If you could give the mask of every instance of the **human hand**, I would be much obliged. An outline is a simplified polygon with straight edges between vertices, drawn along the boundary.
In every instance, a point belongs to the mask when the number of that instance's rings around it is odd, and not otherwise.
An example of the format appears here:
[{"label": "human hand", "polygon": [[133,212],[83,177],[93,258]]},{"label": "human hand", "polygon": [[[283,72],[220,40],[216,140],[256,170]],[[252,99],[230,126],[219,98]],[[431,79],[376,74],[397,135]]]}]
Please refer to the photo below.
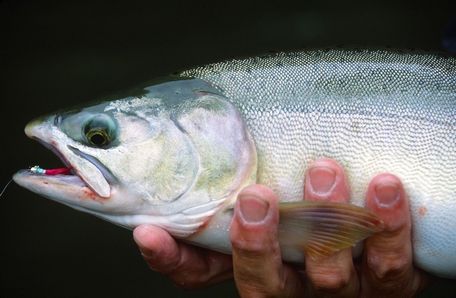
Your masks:
[{"label": "human hand", "polygon": [[[282,262],[277,236],[278,211],[276,195],[266,187],[258,185],[249,187],[241,192],[237,201],[230,233],[233,249],[233,257],[232,261],[235,281],[241,297],[299,297],[303,296],[360,297],[380,297],[413,296],[423,284],[422,274],[413,268],[411,240],[410,234],[411,224],[407,197],[399,179],[389,174],[383,174],[374,178],[369,185],[366,197],[366,206],[378,215],[385,223],[385,230],[366,240],[361,264],[353,264],[351,249],[346,249],[328,257],[315,259],[306,258],[306,269],[305,276],[294,268]],[[169,276],[176,283],[185,287],[199,287],[222,280],[231,276],[231,257],[175,242],[165,231],[149,226],[142,226],[135,230],[135,238],[146,260],[152,268]],[[349,198],[349,190],[346,177],[341,167],[333,160],[319,160],[310,167],[306,175],[305,200],[324,200],[338,202],[347,202]]]},{"label": "human hand", "polygon": [[233,277],[233,273],[231,256],[208,250],[177,241],[163,229],[150,225],[140,225],[133,231],[134,239],[138,246],[144,259],[150,268],[167,276],[178,286],[187,289],[204,287]]},{"label": "human hand", "polygon": [[[231,230],[233,249],[234,277],[241,296],[246,297],[299,297],[303,296],[318,297],[409,297],[417,293],[423,282],[421,273],[414,269],[412,261],[411,224],[408,201],[403,186],[398,178],[389,174],[381,174],[372,179],[367,191],[366,206],[379,216],[385,222],[385,230],[368,238],[365,242],[363,259],[359,264],[354,264],[351,249],[346,249],[327,257],[315,259],[307,257],[305,274],[304,278],[289,266],[282,263],[277,242],[277,198],[270,190],[260,187],[248,188],[240,196]],[[304,196],[306,200],[321,200],[337,202],[348,202],[350,195],[347,179],[341,167],[334,161],[325,159],[317,161],[311,166],[306,175]],[[243,219],[241,203],[245,197],[249,198],[250,206],[249,212],[259,212],[261,204],[269,204],[269,208],[263,220],[252,223]]]}]

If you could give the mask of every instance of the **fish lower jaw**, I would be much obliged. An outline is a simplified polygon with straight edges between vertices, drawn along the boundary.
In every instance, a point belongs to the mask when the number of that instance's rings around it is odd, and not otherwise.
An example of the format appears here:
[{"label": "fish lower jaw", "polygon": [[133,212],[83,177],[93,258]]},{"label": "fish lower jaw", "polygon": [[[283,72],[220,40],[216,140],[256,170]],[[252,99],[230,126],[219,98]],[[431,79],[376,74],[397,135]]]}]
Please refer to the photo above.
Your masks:
[{"label": "fish lower jaw", "polygon": [[13,176],[13,180],[19,185],[35,193],[63,203],[78,204],[78,201],[87,199],[94,200],[104,200],[90,189],[88,185],[77,175],[70,174],[48,175],[38,174],[34,173],[29,170],[20,170]]}]

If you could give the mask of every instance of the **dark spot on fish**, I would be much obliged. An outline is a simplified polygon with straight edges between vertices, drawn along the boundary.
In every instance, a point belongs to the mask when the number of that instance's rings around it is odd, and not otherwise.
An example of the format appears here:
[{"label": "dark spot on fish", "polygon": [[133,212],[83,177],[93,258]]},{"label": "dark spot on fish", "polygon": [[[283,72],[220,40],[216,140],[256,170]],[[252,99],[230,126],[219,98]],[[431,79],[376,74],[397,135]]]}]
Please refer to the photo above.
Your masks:
[{"label": "dark spot on fish", "polygon": [[420,217],[424,217],[427,213],[427,211],[428,211],[426,207],[422,206],[418,209],[418,212],[420,216]]},{"label": "dark spot on fish", "polygon": [[84,194],[84,198],[87,198],[92,200],[96,200],[97,196],[98,197],[90,188],[86,187],[85,186],[82,190]]}]

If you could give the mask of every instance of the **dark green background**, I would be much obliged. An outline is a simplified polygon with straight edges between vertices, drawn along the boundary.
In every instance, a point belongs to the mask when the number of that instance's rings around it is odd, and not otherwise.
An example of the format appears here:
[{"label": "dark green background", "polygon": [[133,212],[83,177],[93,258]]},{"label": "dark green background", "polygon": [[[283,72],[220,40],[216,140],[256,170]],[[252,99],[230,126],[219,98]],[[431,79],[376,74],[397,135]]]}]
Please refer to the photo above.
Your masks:
[{"label": "dark green background", "polygon": [[[176,70],[229,58],[261,54],[270,51],[292,50],[308,48],[344,46],[411,48],[436,51],[440,49],[444,28],[455,15],[448,1],[430,1],[426,4],[387,2],[367,5],[362,0],[349,4],[344,1],[322,1],[278,2],[269,5],[262,2],[202,1],[94,1],[85,3],[61,1],[4,1],[0,2],[1,135],[1,149],[0,184],[5,185],[15,170],[37,164],[46,167],[59,166],[57,159],[49,152],[23,135],[23,126],[34,117],[58,109],[86,102],[98,97],[124,89],[155,77],[168,74]],[[0,228],[2,239],[0,246],[0,297],[232,297],[236,295],[233,284],[229,282],[203,290],[187,291],[176,288],[164,277],[149,270],[143,262],[131,237],[131,232],[39,197],[12,184],[0,201]],[[456,281],[440,281],[425,293],[422,297],[456,297]]]}]

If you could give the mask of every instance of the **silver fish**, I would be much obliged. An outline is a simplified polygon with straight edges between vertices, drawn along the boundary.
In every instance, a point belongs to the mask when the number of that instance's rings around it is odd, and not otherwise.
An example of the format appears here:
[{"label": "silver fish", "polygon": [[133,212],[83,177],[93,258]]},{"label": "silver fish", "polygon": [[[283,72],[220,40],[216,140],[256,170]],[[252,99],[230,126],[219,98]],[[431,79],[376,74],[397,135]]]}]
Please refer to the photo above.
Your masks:
[{"label": "silver fish", "polygon": [[[14,175],[14,179],[18,184],[41,195],[128,228],[147,223],[162,227],[175,236],[198,245],[229,253],[230,247],[228,232],[233,203],[242,188],[253,183],[261,183],[273,189],[281,199],[280,241],[284,260],[298,262],[303,261],[303,251],[316,255],[327,254],[350,245],[382,229],[382,223],[372,214],[361,208],[369,180],[380,172],[390,172],[400,177],[410,198],[413,227],[414,260],[417,266],[439,276],[456,278],[456,140],[456,59],[436,55],[365,50],[361,51],[330,50],[278,54],[247,59],[227,61],[185,71],[173,80],[137,89],[136,93],[87,107],[41,118],[28,124],[25,130],[27,135],[38,140],[57,154],[71,171],[69,175],[23,170]],[[321,157],[333,158],[342,164],[347,172],[352,194],[351,205],[324,203],[299,203],[304,193],[303,177],[309,163]],[[321,240],[323,235],[331,235],[329,243]],[[335,220],[339,226],[321,224]],[[346,231],[347,238],[340,237],[340,231]]]}]

